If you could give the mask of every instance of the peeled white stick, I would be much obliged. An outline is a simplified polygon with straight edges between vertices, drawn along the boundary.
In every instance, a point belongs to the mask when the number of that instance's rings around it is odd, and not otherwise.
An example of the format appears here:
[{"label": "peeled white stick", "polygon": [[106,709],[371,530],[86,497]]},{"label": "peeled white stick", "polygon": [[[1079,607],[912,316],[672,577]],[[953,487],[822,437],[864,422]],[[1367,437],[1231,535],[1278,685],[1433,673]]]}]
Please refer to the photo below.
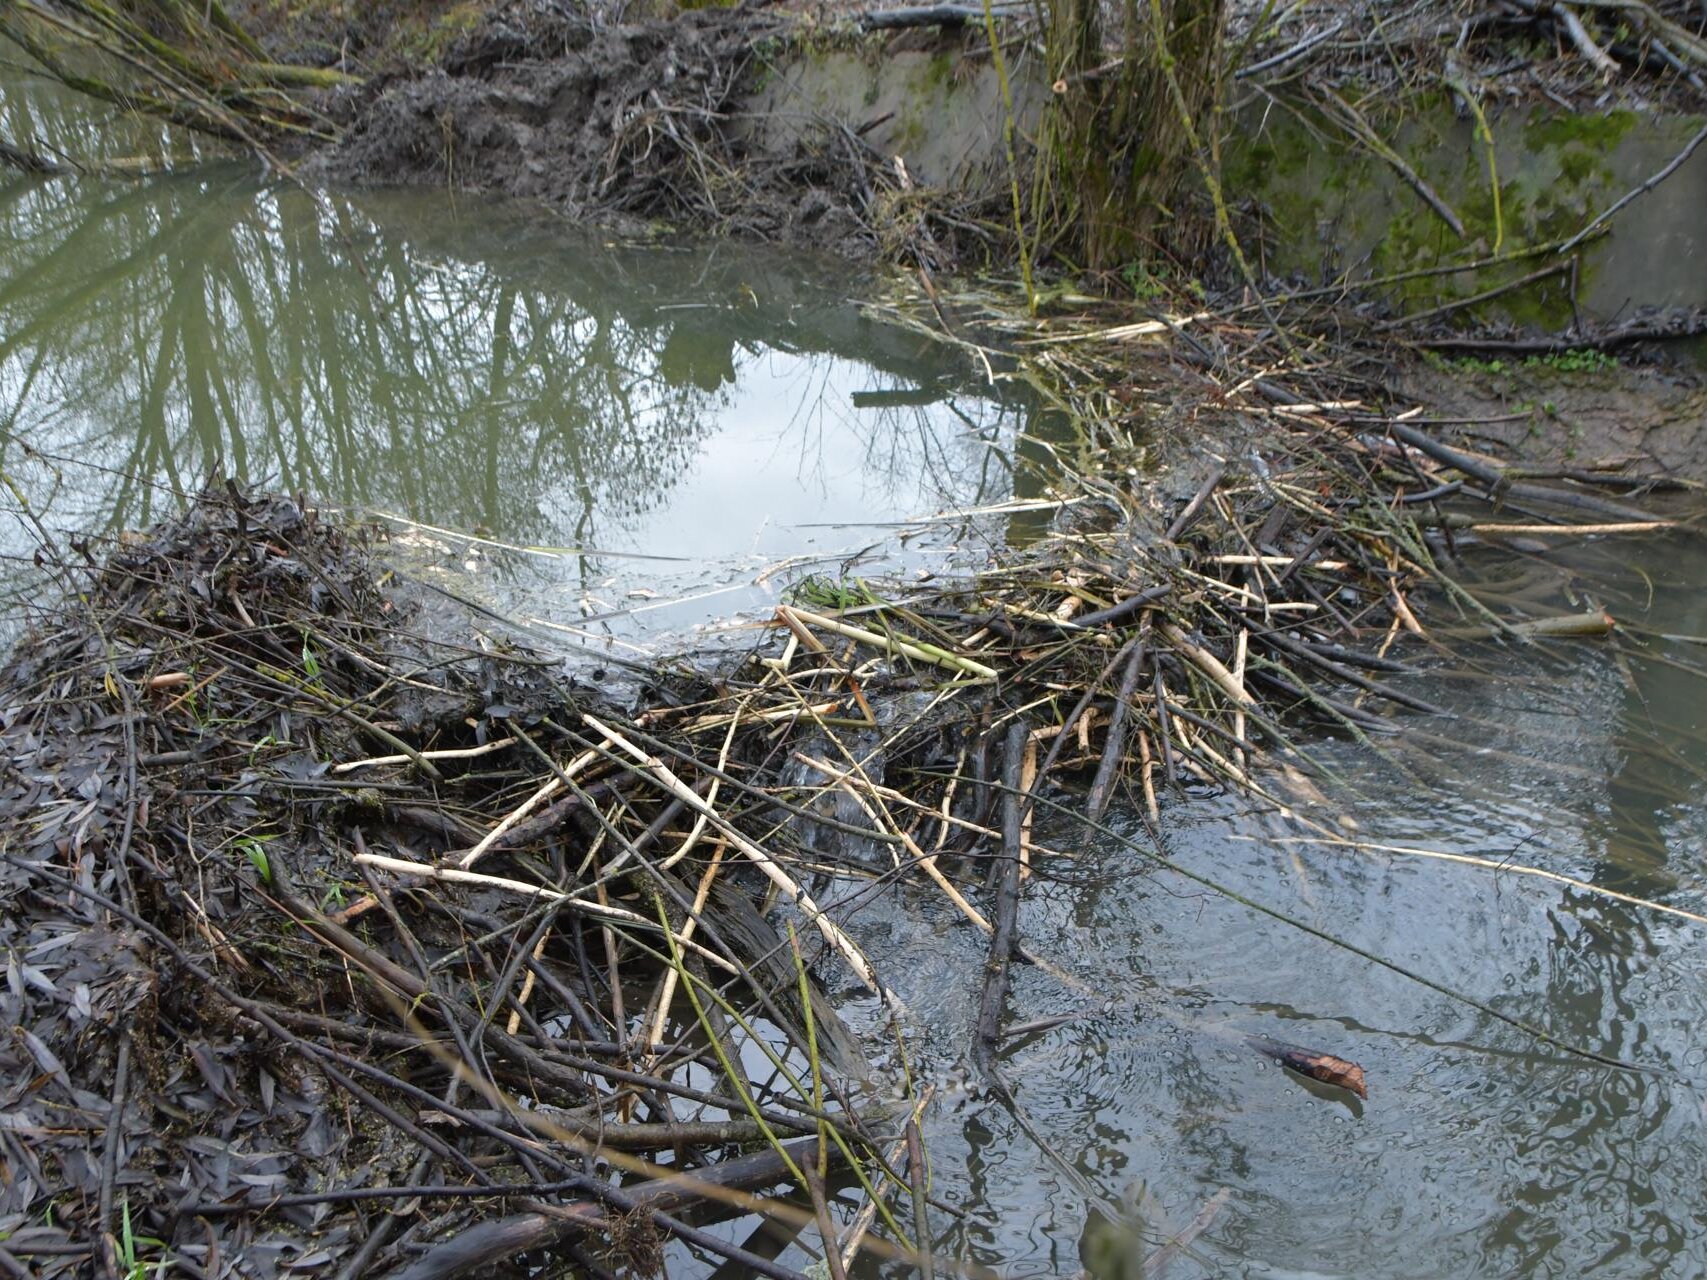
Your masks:
[{"label": "peeled white stick", "polygon": [[[511,736],[471,748],[419,752],[419,758],[426,760],[468,759],[505,749],[514,744],[516,739]],[[402,764],[410,761],[412,757],[404,755],[388,755],[346,762],[334,765],[330,771],[336,775],[362,768],[381,765]]]},{"label": "peeled white stick", "polygon": [[1189,660],[1208,676],[1238,706],[1249,708],[1256,706],[1256,701],[1239,680],[1209,651],[1191,642],[1176,624],[1165,622],[1159,628],[1167,639]]},{"label": "peeled white stick", "polygon": [[[465,869],[471,867],[506,832],[528,815],[541,803],[563,787],[562,779],[554,775],[525,801],[502,820],[459,860],[458,865]],[[587,750],[562,769],[562,775],[571,778],[600,757],[596,750]]]},{"label": "peeled white stick", "polygon": [[587,726],[632,757],[663,787],[697,812],[705,815],[730,843],[752,862],[793,902],[810,918],[831,948],[837,952],[866,986],[893,1007],[899,1007],[900,1001],[880,983],[857,946],[777,863],[770,855],[739,832],[664,764],[589,714],[583,713],[582,719]]},{"label": "peeled white stick", "polygon": [[[691,938],[703,910],[716,874],[721,865],[727,842],[719,838],[710,863],[702,877],[692,905],[679,935],[684,941]],[[663,1042],[679,977],[679,969],[672,967],[665,971],[648,1042],[656,1044]],[[646,1072],[652,1072],[659,1058],[654,1056],[647,1059]]]}]

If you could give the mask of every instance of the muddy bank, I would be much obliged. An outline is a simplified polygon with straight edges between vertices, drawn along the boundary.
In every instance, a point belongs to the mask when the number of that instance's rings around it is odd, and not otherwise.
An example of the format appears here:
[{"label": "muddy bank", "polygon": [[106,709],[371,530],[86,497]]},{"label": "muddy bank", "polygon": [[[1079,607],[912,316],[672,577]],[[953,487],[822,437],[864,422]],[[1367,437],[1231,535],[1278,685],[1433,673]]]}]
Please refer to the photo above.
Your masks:
[{"label": "muddy bank", "polygon": [[[540,199],[578,218],[638,231],[675,230],[729,234],[935,267],[1013,260],[1012,179],[1036,221],[1047,186],[1072,181],[1037,153],[1083,90],[1055,75],[1009,14],[1007,63],[998,71],[980,22],[866,31],[848,14],[815,21],[784,9],[697,9],[662,20],[614,22],[511,5],[462,16],[429,64],[375,74],[336,107],[343,137],[319,162],[323,173],[348,181],[480,188]],[[1693,209],[1707,172],[1707,152],[1684,156],[1707,97],[1687,74],[1653,74],[1642,65],[1600,93],[1578,57],[1539,55],[1522,21],[1477,26],[1444,68],[1397,88],[1361,39],[1303,39],[1297,56],[1259,57],[1295,28],[1291,17],[1257,44],[1229,86],[1221,151],[1227,208],[1261,278],[1365,289],[1401,316],[1443,306],[1458,324],[1508,320],[1556,331],[1582,318],[1606,322],[1647,306],[1686,307],[1699,300]],[[1103,272],[1095,287],[1150,302],[1199,275],[1232,284],[1237,275],[1222,249],[1192,250],[1187,238],[1158,245],[1171,268]],[[1674,158],[1689,162],[1631,207],[1611,233],[1586,236],[1573,267],[1521,281],[1544,257]],[[1425,65],[1438,61],[1437,32],[1413,20],[1391,35]],[[1487,99],[1472,111],[1456,87],[1472,67],[1486,70]],[[1028,230],[1042,259],[1067,228],[1039,223]],[[1347,20],[1316,15],[1302,25],[1332,36]],[[1015,151],[1011,168],[1002,127],[1011,103]],[[1181,209],[1203,199],[1192,178]],[[1100,218],[1139,216],[1113,205]]]},{"label": "muddy bank", "polygon": [[1589,354],[1565,360],[1515,356],[1417,362],[1398,384],[1444,418],[1462,420],[1454,432],[1470,448],[1495,451],[1534,464],[1590,471],[1627,470],[1660,479],[1707,482],[1707,388],[1699,371],[1667,365],[1621,363]]},{"label": "muddy bank", "polygon": [[[670,229],[729,235],[831,251],[850,258],[910,257],[943,265],[961,256],[948,247],[967,243],[968,229],[940,223],[932,201],[913,195],[911,178],[846,120],[773,101],[756,111],[753,88],[772,76],[794,22],[790,16],[763,10],[698,9],[665,21],[610,26],[517,5],[498,11],[451,45],[435,69],[377,85],[338,104],[346,128],[342,141],[314,161],[320,175],[342,181],[475,188],[540,199],[576,218],[640,234]],[[961,194],[948,202],[962,206],[981,197]],[[789,127],[767,127],[780,113]]]}]

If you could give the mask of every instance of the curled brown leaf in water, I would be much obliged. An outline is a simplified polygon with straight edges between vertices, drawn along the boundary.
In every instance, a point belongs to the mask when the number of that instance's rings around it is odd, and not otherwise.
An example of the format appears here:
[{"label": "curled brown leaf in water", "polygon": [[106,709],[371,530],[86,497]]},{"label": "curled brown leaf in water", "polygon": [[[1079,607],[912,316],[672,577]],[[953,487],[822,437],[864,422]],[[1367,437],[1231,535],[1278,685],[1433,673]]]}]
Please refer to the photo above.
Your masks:
[{"label": "curled brown leaf in water", "polygon": [[1262,1055],[1276,1059],[1284,1066],[1320,1082],[1348,1090],[1366,1102],[1369,1098],[1364,1069],[1356,1062],[1253,1034],[1245,1037],[1246,1043]]}]

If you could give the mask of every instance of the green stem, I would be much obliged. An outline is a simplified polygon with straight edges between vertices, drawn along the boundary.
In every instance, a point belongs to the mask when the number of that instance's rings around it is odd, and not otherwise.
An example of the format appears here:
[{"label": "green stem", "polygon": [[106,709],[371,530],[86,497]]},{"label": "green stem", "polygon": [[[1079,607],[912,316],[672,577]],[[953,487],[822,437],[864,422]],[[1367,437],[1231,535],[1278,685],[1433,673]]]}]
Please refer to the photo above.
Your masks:
[{"label": "green stem", "polygon": [[1009,172],[1013,223],[1028,311],[1035,315],[1038,308],[1038,299],[1025,232],[1014,139],[1016,130],[1016,121],[1011,88],[1005,58],[997,32],[991,0],[983,0],[984,22],[1004,106],[1004,142]]}]

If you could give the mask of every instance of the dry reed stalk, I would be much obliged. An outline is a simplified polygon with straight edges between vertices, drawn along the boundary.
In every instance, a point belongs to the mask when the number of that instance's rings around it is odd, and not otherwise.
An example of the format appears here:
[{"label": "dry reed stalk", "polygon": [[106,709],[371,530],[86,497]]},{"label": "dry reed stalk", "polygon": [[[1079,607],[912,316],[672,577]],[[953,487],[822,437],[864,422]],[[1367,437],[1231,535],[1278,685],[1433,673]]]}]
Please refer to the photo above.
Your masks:
[{"label": "dry reed stalk", "polygon": [[969,658],[923,642],[883,635],[793,606],[778,606],[778,615],[785,613],[799,622],[817,627],[905,658],[938,666],[983,681],[995,682],[998,674],[993,668]]}]

